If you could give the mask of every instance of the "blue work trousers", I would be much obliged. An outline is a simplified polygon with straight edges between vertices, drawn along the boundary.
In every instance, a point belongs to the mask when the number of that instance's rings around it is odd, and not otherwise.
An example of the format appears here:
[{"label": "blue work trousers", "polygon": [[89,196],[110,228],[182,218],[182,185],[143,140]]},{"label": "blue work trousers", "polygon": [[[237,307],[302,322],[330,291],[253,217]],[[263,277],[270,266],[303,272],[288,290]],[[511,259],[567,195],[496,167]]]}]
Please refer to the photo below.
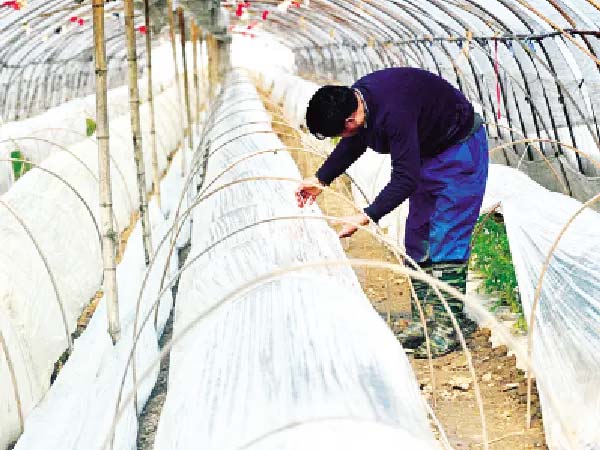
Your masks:
[{"label": "blue work trousers", "polygon": [[469,259],[471,235],[479,215],[487,180],[489,159],[487,138],[484,126],[481,126],[469,139],[462,143],[452,146],[436,156],[422,160],[419,186],[410,198],[410,207],[406,227],[405,239],[406,251],[418,263],[463,262]]}]

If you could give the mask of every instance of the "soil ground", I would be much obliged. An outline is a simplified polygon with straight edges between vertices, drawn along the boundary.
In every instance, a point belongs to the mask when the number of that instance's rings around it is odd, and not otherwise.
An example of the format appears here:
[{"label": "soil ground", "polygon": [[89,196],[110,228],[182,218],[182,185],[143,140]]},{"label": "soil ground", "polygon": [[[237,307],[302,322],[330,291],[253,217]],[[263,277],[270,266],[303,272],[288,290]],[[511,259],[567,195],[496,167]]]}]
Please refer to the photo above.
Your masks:
[{"label": "soil ground", "polygon": [[[479,382],[487,425],[489,447],[495,450],[518,450],[546,448],[537,392],[534,388],[532,429],[525,430],[526,414],[526,376],[516,368],[514,356],[507,356],[507,349],[503,346],[492,348],[489,338],[490,332],[486,329],[479,329],[467,340]],[[436,397],[435,406],[432,401],[432,384],[428,361],[409,357],[424,396],[428,399],[452,446],[456,449],[482,449],[482,429],[478,408],[474,396],[473,383],[466,365],[464,352],[455,352],[449,355],[433,360]],[[375,308],[388,322],[393,332],[398,333],[406,323],[410,309],[410,294],[407,280],[400,275],[379,269],[355,269],[364,291]],[[395,261],[391,252],[387,250],[372,236],[364,231],[359,231],[343,245],[348,257],[389,261]],[[355,210],[330,193],[324,192],[316,201],[325,215],[342,216],[352,214]],[[313,176],[323,159],[315,155],[292,150],[291,154],[297,163],[303,176]],[[303,147],[303,137],[300,132],[290,133],[290,128],[274,125],[274,129],[288,147]],[[343,175],[330,186],[336,191],[350,198],[350,180]],[[260,92],[267,108],[282,121],[281,110],[270,102],[267,93]]]},{"label": "soil ground", "polygon": [[[145,406],[138,420],[137,450],[152,450],[154,446],[155,437],[161,413],[166,397],[168,385],[168,379],[170,355],[168,354],[161,359],[160,369],[157,381]],[[159,347],[162,348],[171,338],[173,330],[173,310],[167,322],[162,336],[159,342]]]},{"label": "soil ground", "polygon": [[[154,446],[155,437],[162,409],[166,398],[168,386],[168,379],[170,355],[166,354],[161,360],[159,375],[157,381],[145,406],[138,420],[137,450],[152,450]],[[173,319],[174,307],[167,322],[162,336],[159,342],[159,347],[162,349],[164,345],[170,341],[173,331]],[[189,253],[190,247],[189,245],[179,250],[179,268],[182,267]],[[173,298],[176,300],[178,289],[178,280],[172,288]]]}]

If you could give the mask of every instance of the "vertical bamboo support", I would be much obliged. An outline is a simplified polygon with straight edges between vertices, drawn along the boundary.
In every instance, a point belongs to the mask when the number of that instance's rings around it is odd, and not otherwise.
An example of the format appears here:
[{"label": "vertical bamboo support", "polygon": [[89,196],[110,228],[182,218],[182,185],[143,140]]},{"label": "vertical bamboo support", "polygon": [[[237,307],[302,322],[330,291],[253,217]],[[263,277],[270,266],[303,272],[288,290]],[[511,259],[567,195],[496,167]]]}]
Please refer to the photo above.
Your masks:
[{"label": "vertical bamboo support", "polygon": [[133,0],[124,0],[125,26],[129,75],[129,88],[130,112],[135,165],[136,163],[139,204],[139,212],[142,223],[142,229],[144,249],[144,254],[146,266],[149,264],[152,253],[151,233],[148,210],[145,171],[142,144],[140,117],[140,107],[138,83],[138,70],[135,29],[134,26],[134,9]]},{"label": "vertical bamboo support", "polygon": [[104,280],[104,299],[107,305],[109,332],[114,345],[120,337],[120,328],[116,274],[115,247],[118,236],[118,230],[113,230],[112,226],[113,222],[112,193],[110,176],[109,134],[107,104],[107,84],[106,53],[104,27],[104,0],[93,0],[93,22],[95,53],[96,90],[96,116],[97,128],[96,132],[98,149],[100,209],[102,240],[102,249]]},{"label": "vertical bamboo support", "polygon": [[[169,34],[171,43],[174,67],[174,73],[176,82],[177,96],[179,115],[179,122],[182,126],[181,145],[182,150],[185,144],[185,132],[182,94],[181,93],[181,85],[178,66],[175,36],[175,27],[172,0],[167,0],[167,8],[169,24]],[[181,152],[181,159],[182,162],[181,171],[182,178],[185,174],[186,170],[186,165],[185,152]]]},{"label": "vertical bamboo support", "polygon": [[[203,40],[204,42],[203,35],[203,31],[201,27],[198,27],[199,63],[200,63],[199,72],[199,86],[202,92],[206,92],[204,86],[204,63]],[[198,101],[199,109],[198,114],[202,110],[201,103],[201,95],[199,91],[199,97]],[[197,120],[197,131],[200,135],[200,124]]]},{"label": "vertical bamboo support", "polygon": [[178,12],[180,29],[181,45],[183,69],[184,97],[187,116],[187,128],[188,140],[190,152],[193,152],[193,143],[192,122],[189,89],[188,71],[187,67],[186,48],[185,20],[184,15],[183,8],[179,7]]},{"label": "vertical bamboo support", "polygon": [[156,136],[155,110],[153,90],[152,63],[152,53],[151,40],[152,36],[150,20],[150,13],[149,0],[144,0],[144,7],[146,34],[146,60],[147,82],[147,92],[150,115],[150,131],[152,158],[153,178],[153,191],[156,195],[158,204],[160,207],[160,177],[158,163],[157,141]]},{"label": "vertical bamboo support", "polygon": [[194,83],[195,103],[195,118],[197,130],[199,126],[200,106],[199,77],[198,68],[198,41],[197,37],[198,31],[194,21],[192,21],[191,28],[191,38],[193,45],[193,79]]},{"label": "vertical bamboo support", "polygon": [[208,63],[209,94],[211,99],[215,96],[216,92],[217,78],[218,64],[218,60],[216,40],[213,34],[211,32],[207,37]]}]

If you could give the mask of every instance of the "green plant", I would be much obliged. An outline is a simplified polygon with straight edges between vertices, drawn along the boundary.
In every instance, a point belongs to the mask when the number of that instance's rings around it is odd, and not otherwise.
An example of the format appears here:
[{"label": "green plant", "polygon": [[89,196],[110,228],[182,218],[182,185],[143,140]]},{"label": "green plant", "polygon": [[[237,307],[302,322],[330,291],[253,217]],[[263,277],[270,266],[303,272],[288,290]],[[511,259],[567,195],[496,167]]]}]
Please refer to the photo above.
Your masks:
[{"label": "green plant", "polygon": [[[15,181],[25,174],[26,172],[30,170],[32,166],[30,163],[21,161],[12,161],[12,167]],[[10,158],[21,160],[26,159],[20,150],[15,150],[10,153]]]},{"label": "green plant", "polygon": [[499,220],[487,220],[481,217],[476,228],[480,231],[474,235],[472,253],[470,264],[471,268],[482,274],[484,278],[480,288],[485,292],[497,296],[497,302],[492,306],[492,311],[502,306],[508,306],[512,312],[518,314],[518,318],[514,328],[521,330],[527,329],[523,314],[522,306],[519,296],[517,281],[510,251],[507,233],[503,222]]},{"label": "green plant", "polygon": [[86,134],[89,138],[90,137],[95,133],[96,129],[96,123],[93,119],[89,118],[86,118]]}]

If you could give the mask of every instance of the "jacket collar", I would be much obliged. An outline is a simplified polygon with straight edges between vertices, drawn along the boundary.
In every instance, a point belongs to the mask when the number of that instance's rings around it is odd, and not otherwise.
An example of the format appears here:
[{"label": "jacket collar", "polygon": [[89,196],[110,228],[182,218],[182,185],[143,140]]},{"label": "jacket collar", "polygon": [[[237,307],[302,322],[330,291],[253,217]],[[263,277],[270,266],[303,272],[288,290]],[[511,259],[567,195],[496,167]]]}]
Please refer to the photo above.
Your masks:
[{"label": "jacket collar", "polygon": [[357,87],[352,88],[357,94],[362,102],[364,108],[365,116],[365,121],[363,127],[364,129],[368,129],[368,124],[370,123],[371,115],[371,109],[372,109],[369,104],[368,97],[368,93],[367,93],[363,90]]}]

